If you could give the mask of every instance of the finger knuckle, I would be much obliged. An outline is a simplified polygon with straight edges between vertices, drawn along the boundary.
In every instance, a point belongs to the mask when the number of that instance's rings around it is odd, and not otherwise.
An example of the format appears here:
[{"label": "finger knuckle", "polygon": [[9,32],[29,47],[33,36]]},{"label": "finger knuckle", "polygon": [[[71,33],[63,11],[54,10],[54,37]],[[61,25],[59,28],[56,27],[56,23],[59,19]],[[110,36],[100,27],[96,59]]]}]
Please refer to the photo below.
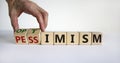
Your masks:
[{"label": "finger knuckle", "polygon": [[49,15],[48,12],[45,11],[44,13],[47,17]]}]

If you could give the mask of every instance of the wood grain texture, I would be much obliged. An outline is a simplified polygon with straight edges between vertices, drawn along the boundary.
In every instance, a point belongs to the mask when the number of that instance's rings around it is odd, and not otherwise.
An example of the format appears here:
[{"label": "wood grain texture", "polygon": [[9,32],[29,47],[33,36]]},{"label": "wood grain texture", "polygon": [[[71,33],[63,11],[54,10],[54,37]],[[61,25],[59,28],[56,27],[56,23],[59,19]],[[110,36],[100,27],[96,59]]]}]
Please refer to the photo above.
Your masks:
[{"label": "wood grain texture", "polygon": [[54,45],[66,45],[67,41],[66,42],[67,38],[66,32],[54,32]]},{"label": "wood grain texture", "polygon": [[16,42],[16,44],[20,44],[23,45],[28,44],[26,37],[27,31],[29,30],[25,29],[19,29],[15,31],[14,34]]},{"label": "wood grain texture", "polygon": [[67,45],[78,45],[79,43],[79,32],[67,32]]},{"label": "wood grain texture", "polygon": [[40,34],[41,30],[38,28],[34,29],[28,29],[27,38],[27,40],[30,46],[30,44],[33,45],[35,44],[38,45],[40,44],[41,37]]},{"label": "wood grain texture", "polygon": [[53,45],[53,32],[41,32],[41,40],[42,38],[41,43],[43,45]]}]

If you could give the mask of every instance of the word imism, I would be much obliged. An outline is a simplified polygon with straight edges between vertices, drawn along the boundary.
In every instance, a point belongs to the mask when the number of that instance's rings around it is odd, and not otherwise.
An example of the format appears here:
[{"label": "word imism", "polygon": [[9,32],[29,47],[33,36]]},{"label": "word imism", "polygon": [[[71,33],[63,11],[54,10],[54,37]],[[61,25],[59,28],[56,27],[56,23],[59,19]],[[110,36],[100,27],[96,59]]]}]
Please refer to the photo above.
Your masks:
[{"label": "word imism", "polygon": [[48,45],[46,44],[51,45],[101,45],[102,41],[102,33],[98,32],[40,32],[42,31],[38,28],[34,28],[36,29],[19,29],[14,32],[16,43],[17,44],[30,44],[34,45],[32,44],[39,45]]}]

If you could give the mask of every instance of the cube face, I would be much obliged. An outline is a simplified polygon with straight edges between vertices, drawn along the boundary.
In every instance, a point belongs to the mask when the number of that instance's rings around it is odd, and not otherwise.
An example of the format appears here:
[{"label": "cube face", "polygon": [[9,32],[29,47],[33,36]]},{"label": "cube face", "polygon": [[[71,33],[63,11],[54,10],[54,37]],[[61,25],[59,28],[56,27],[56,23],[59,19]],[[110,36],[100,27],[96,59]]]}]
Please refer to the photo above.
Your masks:
[{"label": "cube face", "polygon": [[98,32],[92,32],[92,39],[91,37],[92,41],[91,40],[92,44],[93,45],[101,45],[102,43],[102,33]]},{"label": "cube face", "polygon": [[52,45],[53,45],[53,32],[41,32],[41,39],[42,37],[41,44],[44,45],[49,45],[47,44]]},{"label": "cube face", "polygon": [[15,31],[14,34],[16,42],[16,44],[20,44],[25,45],[23,44],[28,44],[26,37],[27,31],[29,30],[25,29],[19,29]]},{"label": "cube face", "polygon": [[91,45],[91,32],[81,32],[80,35],[80,45]]},{"label": "cube face", "polygon": [[22,45],[26,44],[39,45],[39,44],[46,45],[101,45],[102,41],[102,33],[98,32],[40,32],[42,31],[38,28],[34,29],[19,29],[14,32],[15,40],[16,40],[16,44],[20,44]]},{"label": "cube face", "polygon": [[67,32],[67,45],[78,45],[79,43],[79,33],[77,32]]},{"label": "cube face", "polygon": [[66,42],[67,38],[66,32],[54,32],[54,45],[66,45],[67,41]]},{"label": "cube face", "polygon": [[27,40],[29,44],[34,45],[34,44],[39,45],[40,43],[40,34],[41,30],[39,29],[28,29],[27,36]]}]

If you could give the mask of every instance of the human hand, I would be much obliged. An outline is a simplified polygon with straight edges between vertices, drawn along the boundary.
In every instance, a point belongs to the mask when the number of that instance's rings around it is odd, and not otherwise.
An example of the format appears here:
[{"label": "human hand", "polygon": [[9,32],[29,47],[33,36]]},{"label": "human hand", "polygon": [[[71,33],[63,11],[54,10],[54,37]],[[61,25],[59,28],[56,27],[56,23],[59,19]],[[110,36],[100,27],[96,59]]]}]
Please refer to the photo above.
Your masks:
[{"label": "human hand", "polygon": [[9,10],[9,14],[11,21],[12,26],[14,30],[14,31],[18,29],[19,29],[18,18],[21,14],[23,12],[33,15],[35,17],[36,17],[37,20],[39,24],[39,26],[41,30],[41,31],[45,31],[46,26],[47,28],[48,18],[48,13],[43,9],[33,2],[28,0],[6,0],[8,4]]}]

